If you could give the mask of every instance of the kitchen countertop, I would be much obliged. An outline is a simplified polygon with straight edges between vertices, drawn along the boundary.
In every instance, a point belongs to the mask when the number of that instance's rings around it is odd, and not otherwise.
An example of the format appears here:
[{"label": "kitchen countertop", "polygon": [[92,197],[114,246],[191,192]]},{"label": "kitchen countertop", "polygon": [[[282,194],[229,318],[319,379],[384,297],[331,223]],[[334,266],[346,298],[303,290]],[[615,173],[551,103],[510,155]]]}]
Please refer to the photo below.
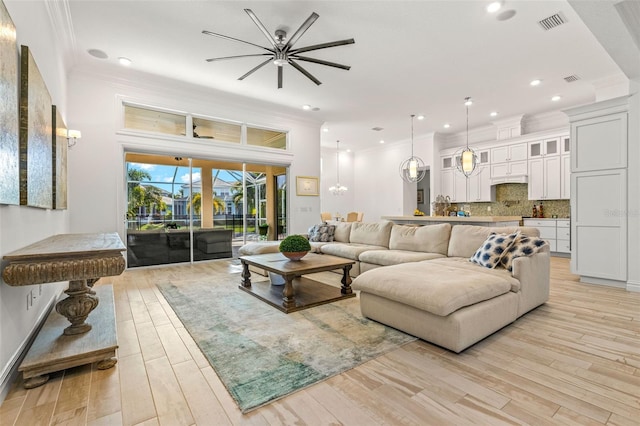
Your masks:
[{"label": "kitchen countertop", "polygon": [[472,216],[468,217],[452,216],[428,216],[382,216],[382,219],[393,221],[429,222],[447,222],[470,223],[494,223],[519,221],[523,218],[520,216]]}]

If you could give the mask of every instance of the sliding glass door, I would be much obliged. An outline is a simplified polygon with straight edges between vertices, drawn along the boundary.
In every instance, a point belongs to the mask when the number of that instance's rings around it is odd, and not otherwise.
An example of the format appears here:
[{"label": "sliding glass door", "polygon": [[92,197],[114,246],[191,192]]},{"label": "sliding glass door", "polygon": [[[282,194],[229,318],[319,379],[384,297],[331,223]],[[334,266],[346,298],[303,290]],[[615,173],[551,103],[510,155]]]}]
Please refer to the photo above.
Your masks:
[{"label": "sliding glass door", "polygon": [[144,154],[127,153],[125,158],[127,174],[127,242],[129,267],[145,266],[233,257],[237,252],[237,248],[248,241],[263,239],[278,239],[286,235],[286,168],[262,165]]}]

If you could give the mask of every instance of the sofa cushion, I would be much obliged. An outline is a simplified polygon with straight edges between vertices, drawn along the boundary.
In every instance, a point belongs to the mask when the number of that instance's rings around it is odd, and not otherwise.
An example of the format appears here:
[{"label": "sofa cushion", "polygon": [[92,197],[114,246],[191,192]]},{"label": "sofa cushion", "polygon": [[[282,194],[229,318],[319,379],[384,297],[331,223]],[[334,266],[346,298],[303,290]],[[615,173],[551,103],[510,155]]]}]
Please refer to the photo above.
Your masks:
[{"label": "sofa cushion", "polygon": [[381,221],[379,222],[373,222],[369,223],[359,222],[353,222],[351,228],[349,239],[350,243],[364,244],[366,245],[379,246],[387,248],[389,247],[389,243],[390,233],[394,223],[390,221]]},{"label": "sofa cushion", "polygon": [[333,241],[334,237],[335,229],[335,225],[331,225],[324,223],[323,224],[315,225],[309,228],[308,234],[308,238],[310,242],[329,242]]},{"label": "sofa cushion", "polygon": [[331,221],[326,221],[327,224],[335,226],[334,235],[334,240],[332,241],[338,242],[349,243],[351,239],[349,239],[351,231],[352,224],[351,222]]},{"label": "sofa cushion", "polygon": [[530,237],[526,235],[520,234],[515,240],[511,247],[505,252],[500,261],[500,265],[509,271],[512,271],[513,259],[525,256],[530,256],[540,251],[547,243],[546,241],[537,237]]},{"label": "sofa cushion", "polygon": [[469,259],[472,262],[488,268],[492,269],[499,265],[506,252],[513,246],[516,239],[520,232],[518,231],[510,234],[501,234],[491,233],[483,243]]},{"label": "sofa cushion", "polygon": [[370,250],[386,250],[386,247],[362,244],[351,243],[347,244],[343,243],[334,243],[336,242],[323,245],[320,249],[322,253],[337,256],[348,259],[355,260],[359,260],[360,254]]},{"label": "sofa cushion", "polygon": [[446,255],[448,247],[451,229],[451,225],[447,223],[423,226],[393,225],[390,236],[389,243],[390,250],[402,250],[419,252],[434,253]]},{"label": "sofa cushion", "polygon": [[509,234],[519,230],[524,234],[531,236],[539,236],[539,232],[537,228],[525,227],[490,227],[471,225],[454,225],[451,230],[451,235],[448,247],[448,257],[459,257],[470,258],[492,232],[499,234]]},{"label": "sofa cushion", "polygon": [[512,281],[516,280],[505,270],[488,269],[461,259],[464,263],[457,261],[445,262],[450,259],[436,259],[421,262],[407,263],[369,270],[356,277],[352,285],[354,289],[396,301],[441,316],[446,316],[460,308],[487,300],[509,292],[512,288]]},{"label": "sofa cushion", "polygon": [[430,253],[418,251],[400,250],[388,250],[371,250],[363,252],[359,256],[359,261],[382,266],[395,265],[400,263],[415,262],[439,258],[446,257],[442,254],[438,253]]}]

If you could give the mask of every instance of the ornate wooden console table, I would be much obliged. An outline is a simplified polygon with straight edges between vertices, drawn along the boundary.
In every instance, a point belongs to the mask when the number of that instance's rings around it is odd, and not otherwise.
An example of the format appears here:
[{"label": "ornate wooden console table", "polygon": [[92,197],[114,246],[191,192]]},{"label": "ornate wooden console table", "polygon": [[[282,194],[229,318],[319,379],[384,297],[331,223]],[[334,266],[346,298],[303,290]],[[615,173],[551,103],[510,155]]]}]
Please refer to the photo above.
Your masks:
[{"label": "ornate wooden console table", "polygon": [[11,286],[31,285],[69,281],[69,287],[65,292],[68,296],[60,300],[50,314],[18,370],[23,372],[26,389],[38,386],[48,381],[48,373],[98,361],[98,368],[103,369],[109,368],[116,364],[115,353],[117,346],[112,286],[102,286],[95,292],[91,287],[100,277],[120,275],[125,270],[125,260],[122,253],[126,248],[117,233],[99,233],[95,234],[62,234],[53,236],[5,255],[4,259],[9,261],[2,274],[4,281]]}]

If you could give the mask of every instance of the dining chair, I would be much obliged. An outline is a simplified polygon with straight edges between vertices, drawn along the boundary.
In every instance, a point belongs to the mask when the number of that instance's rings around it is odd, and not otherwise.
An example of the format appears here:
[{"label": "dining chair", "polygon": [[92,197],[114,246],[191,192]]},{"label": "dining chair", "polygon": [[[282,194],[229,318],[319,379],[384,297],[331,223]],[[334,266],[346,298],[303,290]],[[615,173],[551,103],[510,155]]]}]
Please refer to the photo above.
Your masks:
[{"label": "dining chair", "polygon": [[356,222],[358,217],[358,213],[356,212],[348,212],[346,218],[346,222]]},{"label": "dining chair", "polygon": [[321,221],[324,222],[332,220],[332,214],[328,212],[322,212],[320,213],[321,219]]},{"label": "dining chair", "polygon": [[362,222],[364,213],[362,212],[357,212],[357,217],[356,221],[358,222]]}]

